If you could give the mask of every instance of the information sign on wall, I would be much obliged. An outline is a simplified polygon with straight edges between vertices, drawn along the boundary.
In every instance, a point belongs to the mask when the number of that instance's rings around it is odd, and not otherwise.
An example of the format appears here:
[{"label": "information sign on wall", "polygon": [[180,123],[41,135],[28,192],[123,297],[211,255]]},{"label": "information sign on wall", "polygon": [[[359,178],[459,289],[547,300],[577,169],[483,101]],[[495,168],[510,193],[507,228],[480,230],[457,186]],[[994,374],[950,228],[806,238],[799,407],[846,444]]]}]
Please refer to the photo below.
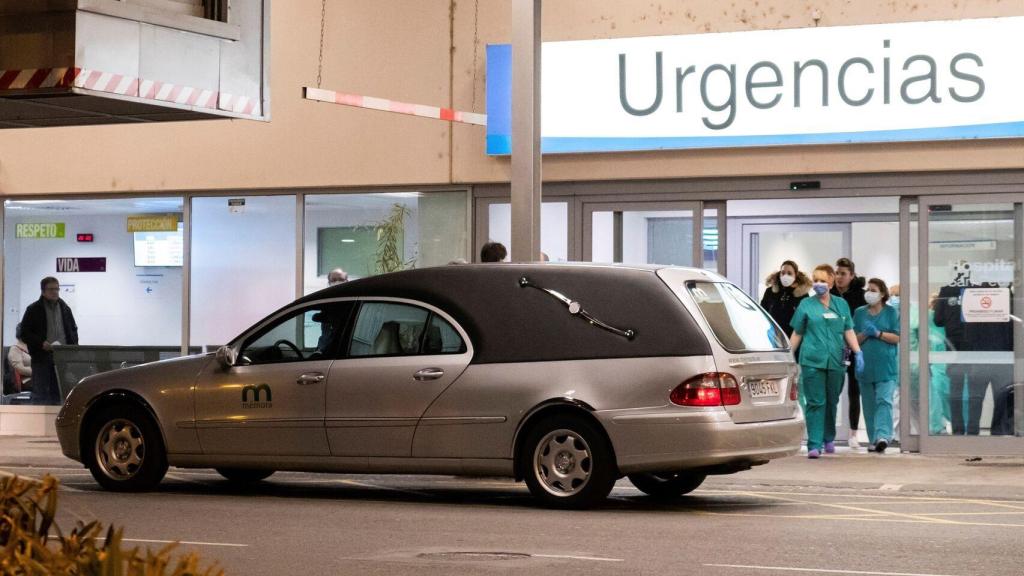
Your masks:
[{"label": "information sign on wall", "polygon": [[16,224],[16,238],[22,238],[46,239],[53,238],[65,238],[65,223],[61,222],[59,223],[22,223]]},{"label": "information sign on wall", "polygon": [[178,214],[155,214],[131,215],[127,217],[127,232],[173,232],[177,230],[179,218]]},{"label": "information sign on wall", "polygon": [[56,272],[61,273],[84,272],[106,272],[106,257],[60,257],[56,259]]},{"label": "information sign on wall", "polygon": [[[584,152],[988,138],[1024,137],[1024,80],[1019,59],[1024,50],[1024,17],[1000,18],[576,41],[546,42],[542,48],[542,151],[547,152]],[[511,153],[511,50],[509,45],[491,45],[487,51],[487,154]]]},{"label": "information sign on wall", "polygon": [[968,323],[979,322],[999,322],[1004,323],[1010,321],[1010,288],[968,288],[963,291],[962,304],[962,311],[963,321]]}]

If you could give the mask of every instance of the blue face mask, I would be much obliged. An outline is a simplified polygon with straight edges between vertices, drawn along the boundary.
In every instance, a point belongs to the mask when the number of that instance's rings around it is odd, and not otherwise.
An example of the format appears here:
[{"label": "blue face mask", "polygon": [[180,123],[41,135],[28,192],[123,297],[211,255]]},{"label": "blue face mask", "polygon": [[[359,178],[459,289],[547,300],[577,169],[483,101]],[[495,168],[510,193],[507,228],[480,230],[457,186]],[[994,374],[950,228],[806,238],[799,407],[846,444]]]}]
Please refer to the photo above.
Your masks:
[{"label": "blue face mask", "polygon": [[888,304],[894,307],[898,308],[899,306],[900,300],[898,296],[891,296],[889,300]]},{"label": "blue face mask", "polygon": [[814,282],[813,285],[813,289],[815,293],[819,296],[823,295],[828,291],[828,287],[827,283],[821,282]]}]

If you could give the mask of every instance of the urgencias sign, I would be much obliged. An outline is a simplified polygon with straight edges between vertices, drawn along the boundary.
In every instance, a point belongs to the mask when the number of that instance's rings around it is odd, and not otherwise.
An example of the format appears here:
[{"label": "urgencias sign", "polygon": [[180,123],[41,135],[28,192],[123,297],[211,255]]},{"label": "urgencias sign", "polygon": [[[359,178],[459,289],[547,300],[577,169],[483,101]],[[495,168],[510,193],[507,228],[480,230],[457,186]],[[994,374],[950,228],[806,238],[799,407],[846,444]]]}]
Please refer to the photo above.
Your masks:
[{"label": "urgencias sign", "polygon": [[[693,148],[1015,137],[1024,137],[1024,17],[969,20],[544,43],[542,50],[542,149],[546,152],[587,152]],[[511,149],[511,51],[508,45],[488,46],[488,154],[509,154]]]}]

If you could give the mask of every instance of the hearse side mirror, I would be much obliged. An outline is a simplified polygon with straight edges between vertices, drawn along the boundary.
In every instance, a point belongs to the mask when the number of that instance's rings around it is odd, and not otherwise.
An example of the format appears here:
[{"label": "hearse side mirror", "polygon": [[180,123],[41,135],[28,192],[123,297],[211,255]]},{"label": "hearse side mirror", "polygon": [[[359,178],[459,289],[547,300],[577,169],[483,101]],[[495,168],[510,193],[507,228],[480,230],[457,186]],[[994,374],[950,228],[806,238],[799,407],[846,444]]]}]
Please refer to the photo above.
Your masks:
[{"label": "hearse side mirror", "polygon": [[222,346],[216,350],[215,356],[222,369],[227,370],[236,364],[236,354],[234,350],[227,346]]}]

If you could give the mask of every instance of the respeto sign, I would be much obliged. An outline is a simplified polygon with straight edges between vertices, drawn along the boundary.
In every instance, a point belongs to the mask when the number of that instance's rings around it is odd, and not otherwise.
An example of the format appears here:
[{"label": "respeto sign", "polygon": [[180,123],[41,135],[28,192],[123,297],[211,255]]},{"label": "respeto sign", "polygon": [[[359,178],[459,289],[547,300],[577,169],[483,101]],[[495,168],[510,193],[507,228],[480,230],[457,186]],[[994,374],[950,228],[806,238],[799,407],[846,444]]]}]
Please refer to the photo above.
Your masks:
[{"label": "respeto sign", "polygon": [[[542,145],[544,152],[587,152],[690,148],[1017,137],[1024,136],[1024,17],[1008,18],[562,42],[544,43],[542,57]],[[510,153],[510,48],[503,45],[488,47],[488,154]]]}]

